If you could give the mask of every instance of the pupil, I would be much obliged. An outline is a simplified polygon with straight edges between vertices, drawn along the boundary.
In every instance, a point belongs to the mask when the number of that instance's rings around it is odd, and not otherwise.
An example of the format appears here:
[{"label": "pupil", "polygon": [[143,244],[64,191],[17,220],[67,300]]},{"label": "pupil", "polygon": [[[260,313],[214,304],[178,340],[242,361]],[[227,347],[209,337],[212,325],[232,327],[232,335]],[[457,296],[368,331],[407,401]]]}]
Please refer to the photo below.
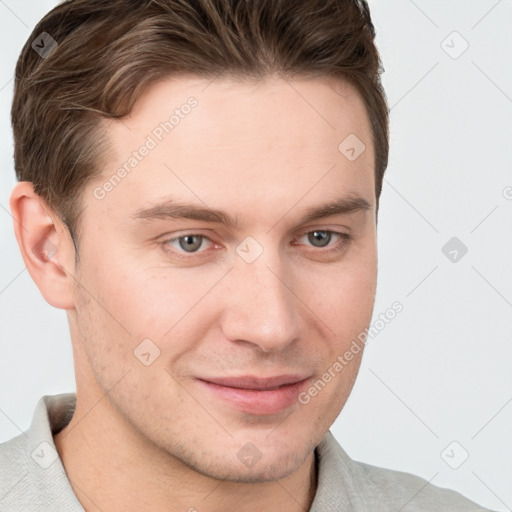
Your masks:
[{"label": "pupil", "polygon": [[180,247],[187,251],[193,251],[198,249],[201,245],[202,241],[202,237],[199,235],[187,235],[180,238]]},{"label": "pupil", "polygon": [[[322,247],[327,246],[330,240],[330,233],[329,233],[325,231],[315,231],[311,233],[315,242],[321,242],[319,246],[318,244],[317,246]],[[311,238],[310,239],[310,241],[314,241]]]}]

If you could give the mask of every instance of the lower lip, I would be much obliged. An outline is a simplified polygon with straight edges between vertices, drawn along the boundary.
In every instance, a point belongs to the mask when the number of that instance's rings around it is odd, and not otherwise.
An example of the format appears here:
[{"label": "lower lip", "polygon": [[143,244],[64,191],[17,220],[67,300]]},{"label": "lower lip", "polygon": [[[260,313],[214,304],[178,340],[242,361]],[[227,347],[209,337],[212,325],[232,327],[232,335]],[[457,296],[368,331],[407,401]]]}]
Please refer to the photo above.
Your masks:
[{"label": "lower lip", "polygon": [[275,414],[284,410],[298,401],[298,396],[306,384],[309,379],[304,380],[272,390],[252,390],[228,387],[201,380],[199,378],[198,382],[208,389],[211,393],[227,402],[233,407],[238,410],[245,413],[261,415],[268,415]]}]

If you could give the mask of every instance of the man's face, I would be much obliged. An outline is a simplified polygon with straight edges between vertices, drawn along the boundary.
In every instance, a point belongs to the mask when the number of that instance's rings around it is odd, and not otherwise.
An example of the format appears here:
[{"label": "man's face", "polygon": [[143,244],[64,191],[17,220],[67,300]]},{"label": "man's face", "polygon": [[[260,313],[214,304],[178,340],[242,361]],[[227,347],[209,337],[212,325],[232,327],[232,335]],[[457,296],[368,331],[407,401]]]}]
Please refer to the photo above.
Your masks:
[{"label": "man's face", "polygon": [[[333,365],[371,321],[377,272],[373,146],[364,104],[352,86],[338,82],[336,93],[327,79],[292,81],[270,78],[253,83],[180,77],[163,81],[146,91],[127,118],[105,124],[113,150],[100,178],[85,188],[79,263],[76,268],[75,309],[68,311],[77,365],[77,393],[85,413],[108,390],[106,424],[115,425],[121,434],[214,478],[256,482],[284,477],[298,468],[322,439],[347,400],[359,367],[362,350],[340,371],[332,371]],[[201,209],[222,210],[232,223],[220,218],[184,218],[169,211],[182,203]],[[342,200],[356,206],[350,211],[304,221],[311,209]],[[307,392],[320,379],[316,392]],[[331,368],[331,379],[321,378]],[[358,207],[366,200],[370,208]],[[275,388],[291,381],[297,384]]]}]

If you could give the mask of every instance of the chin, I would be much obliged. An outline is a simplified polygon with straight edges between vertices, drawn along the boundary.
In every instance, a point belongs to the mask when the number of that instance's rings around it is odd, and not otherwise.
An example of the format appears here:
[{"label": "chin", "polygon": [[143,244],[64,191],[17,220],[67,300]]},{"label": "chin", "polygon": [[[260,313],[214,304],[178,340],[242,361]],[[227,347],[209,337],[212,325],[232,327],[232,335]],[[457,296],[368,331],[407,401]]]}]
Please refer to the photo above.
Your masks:
[{"label": "chin", "polygon": [[[312,440],[304,444],[297,444],[297,439],[288,445],[284,443],[275,444],[270,442],[257,451],[253,445],[246,443],[240,448],[217,446],[217,450],[208,450],[194,451],[187,454],[181,452],[181,462],[194,471],[210,478],[232,482],[245,483],[263,483],[283,479],[298,470],[315,448],[316,443]],[[244,458],[249,455],[253,457],[244,463]]]}]

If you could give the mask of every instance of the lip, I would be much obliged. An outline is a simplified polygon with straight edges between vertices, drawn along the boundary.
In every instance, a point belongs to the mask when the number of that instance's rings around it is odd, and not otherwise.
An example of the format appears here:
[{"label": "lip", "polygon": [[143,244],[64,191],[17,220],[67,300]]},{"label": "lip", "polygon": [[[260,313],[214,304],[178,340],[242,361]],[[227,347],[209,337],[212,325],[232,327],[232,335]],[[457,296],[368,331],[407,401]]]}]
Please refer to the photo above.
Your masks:
[{"label": "lip", "polygon": [[198,383],[215,396],[241,412],[259,415],[268,415],[280,412],[297,402],[298,396],[310,378],[309,376],[290,374],[264,378],[254,376],[226,377],[197,379]]}]

